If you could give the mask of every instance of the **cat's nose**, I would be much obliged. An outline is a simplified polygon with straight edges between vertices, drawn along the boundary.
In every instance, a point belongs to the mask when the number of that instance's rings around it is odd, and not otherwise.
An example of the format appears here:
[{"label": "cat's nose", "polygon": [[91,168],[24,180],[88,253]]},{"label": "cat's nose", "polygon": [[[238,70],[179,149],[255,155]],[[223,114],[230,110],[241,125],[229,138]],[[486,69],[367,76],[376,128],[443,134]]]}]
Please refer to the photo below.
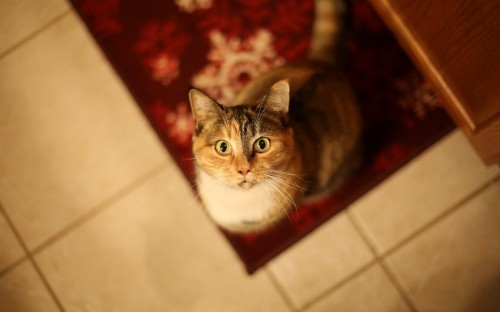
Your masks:
[{"label": "cat's nose", "polygon": [[251,168],[249,167],[243,167],[245,168],[240,168],[238,169],[238,173],[244,176],[245,178],[247,175],[251,170]]}]

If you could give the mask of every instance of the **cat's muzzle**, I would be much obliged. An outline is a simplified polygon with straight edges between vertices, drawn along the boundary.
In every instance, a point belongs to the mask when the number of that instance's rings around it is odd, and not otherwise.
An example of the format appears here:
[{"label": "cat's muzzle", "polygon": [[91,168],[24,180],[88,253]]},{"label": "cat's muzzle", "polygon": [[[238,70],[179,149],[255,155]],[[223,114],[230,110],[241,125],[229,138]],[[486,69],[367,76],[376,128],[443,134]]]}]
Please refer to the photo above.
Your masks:
[{"label": "cat's muzzle", "polygon": [[239,183],[238,184],[239,187],[244,189],[248,189],[252,187],[255,184],[251,182],[246,179],[245,179]]}]

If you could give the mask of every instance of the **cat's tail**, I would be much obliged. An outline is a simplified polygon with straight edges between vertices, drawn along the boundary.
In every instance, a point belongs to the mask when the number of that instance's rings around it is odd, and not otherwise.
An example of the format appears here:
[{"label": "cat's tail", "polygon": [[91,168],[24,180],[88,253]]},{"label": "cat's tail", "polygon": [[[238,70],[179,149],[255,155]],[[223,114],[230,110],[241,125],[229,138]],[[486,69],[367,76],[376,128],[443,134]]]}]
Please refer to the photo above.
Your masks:
[{"label": "cat's tail", "polygon": [[315,0],[315,18],[309,54],[309,59],[315,61],[327,63],[336,67],[343,67],[345,60],[346,40],[347,36],[346,31],[348,5],[345,0]]}]

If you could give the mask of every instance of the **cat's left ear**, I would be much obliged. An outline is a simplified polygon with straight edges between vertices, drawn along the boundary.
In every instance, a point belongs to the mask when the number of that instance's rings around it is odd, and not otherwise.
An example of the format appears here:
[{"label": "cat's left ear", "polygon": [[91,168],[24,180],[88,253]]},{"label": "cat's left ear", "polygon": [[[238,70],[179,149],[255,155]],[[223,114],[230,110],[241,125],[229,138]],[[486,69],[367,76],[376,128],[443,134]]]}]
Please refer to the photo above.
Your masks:
[{"label": "cat's left ear", "polygon": [[284,79],[286,80],[281,80],[276,83],[272,86],[267,94],[264,99],[264,101],[270,110],[285,114],[289,111],[289,105],[290,95],[289,97],[290,89],[288,79]]},{"label": "cat's left ear", "polygon": [[191,88],[189,92],[189,98],[191,106],[192,113],[197,125],[202,126],[208,121],[217,118],[218,110],[217,103],[210,97],[200,90],[195,88]]}]

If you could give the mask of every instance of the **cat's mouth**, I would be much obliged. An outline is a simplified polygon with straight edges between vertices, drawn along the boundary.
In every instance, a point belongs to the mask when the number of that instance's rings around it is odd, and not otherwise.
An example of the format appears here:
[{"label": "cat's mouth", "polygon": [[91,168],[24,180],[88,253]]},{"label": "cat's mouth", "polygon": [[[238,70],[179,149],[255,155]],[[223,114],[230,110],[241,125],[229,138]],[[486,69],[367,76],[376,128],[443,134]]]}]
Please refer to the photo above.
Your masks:
[{"label": "cat's mouth", "polygon": [[240,188],[247,189],[251,188],[251,187],[255,184],[245,179],[244,180],[238,183],[238,185]]}]

